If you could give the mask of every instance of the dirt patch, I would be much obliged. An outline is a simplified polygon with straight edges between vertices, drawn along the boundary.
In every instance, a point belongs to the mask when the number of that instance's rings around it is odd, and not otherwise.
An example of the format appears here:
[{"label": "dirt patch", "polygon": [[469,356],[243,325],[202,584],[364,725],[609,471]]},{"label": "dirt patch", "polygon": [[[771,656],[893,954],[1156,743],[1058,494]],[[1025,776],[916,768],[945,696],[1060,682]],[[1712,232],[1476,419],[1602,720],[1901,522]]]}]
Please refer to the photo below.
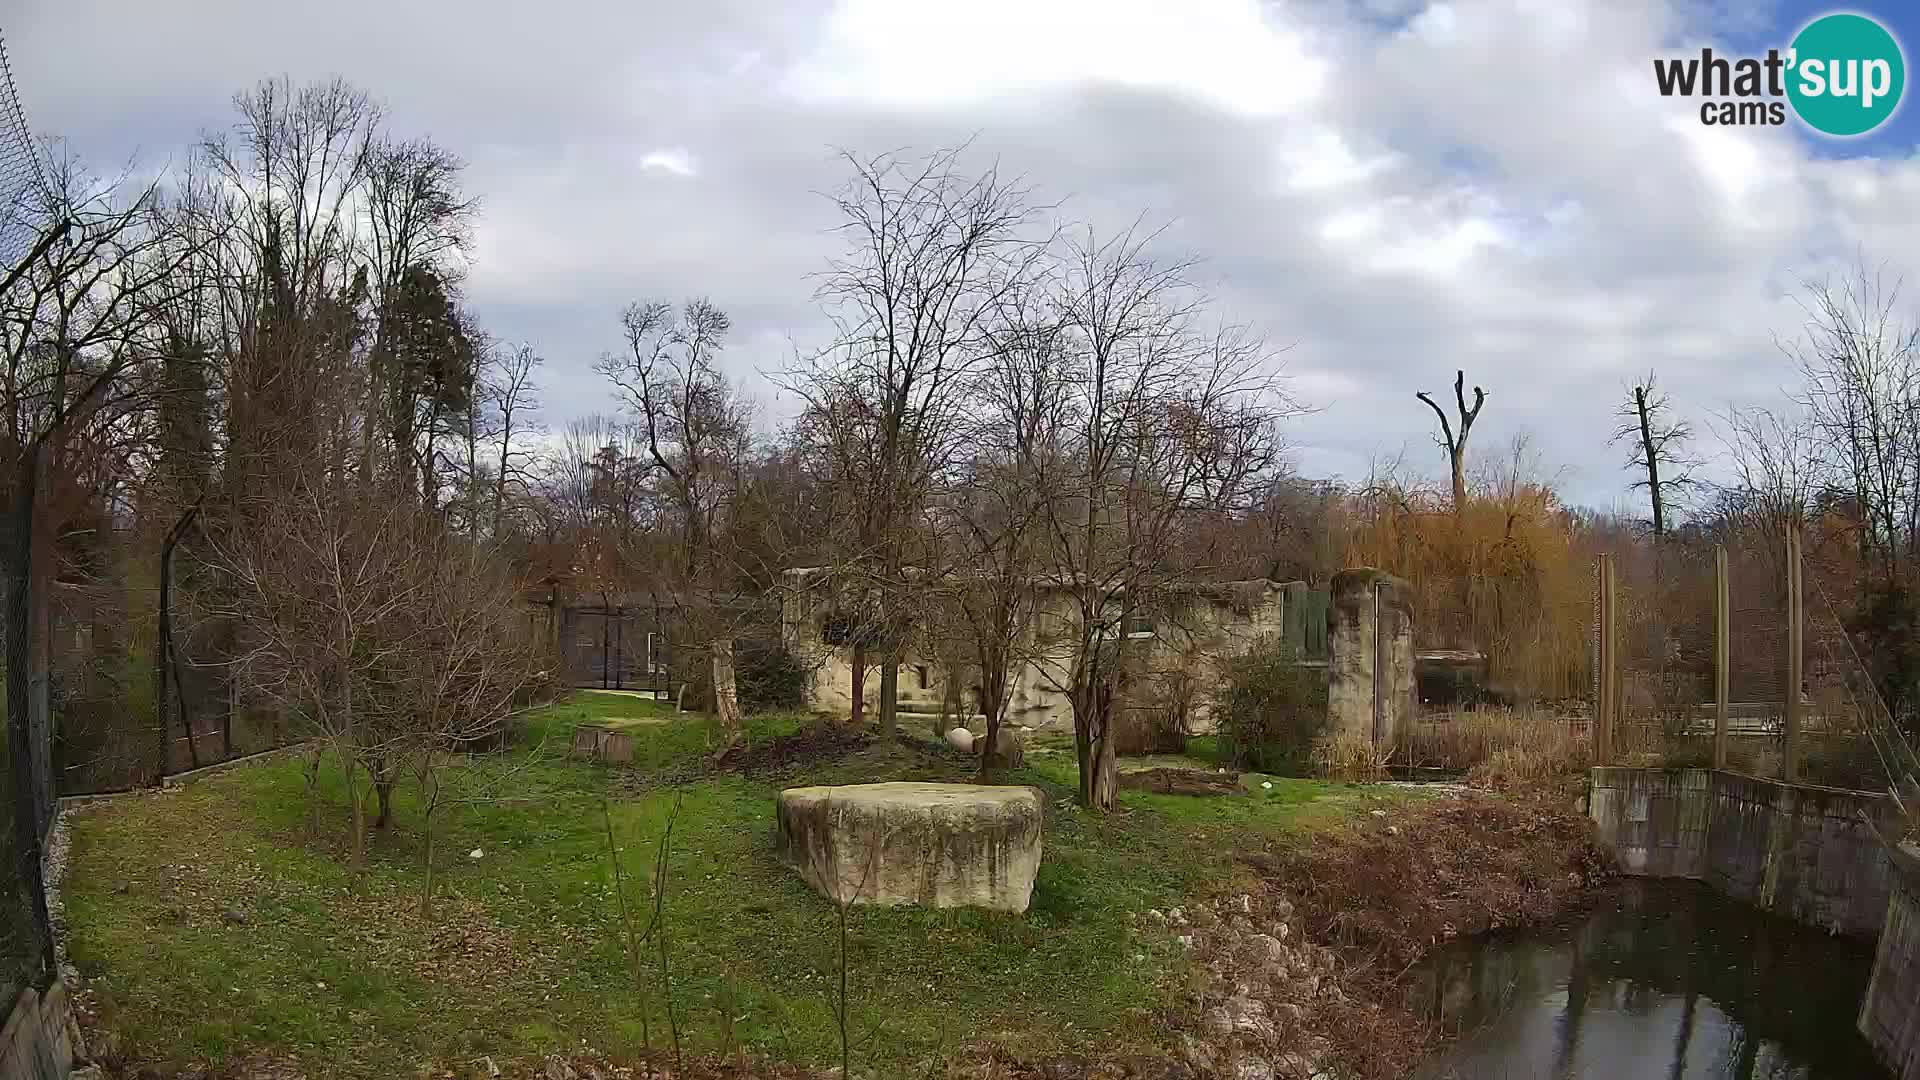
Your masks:
[{"label": "dirt patch", "polygon": [[1238,773],[1217,773],[1197,769],[1163,767],[1119,773],[1118,785],[1121,790],[1135,790],[1166,794],[1204,796],[1245,795]]},{"label": "dirt patch", "polygon": [[795,733],[750,745],[734,745],[715,757],[712,764],[715,771],[736,772],[752,777],[775,776],[833,763],[866,749],[877,740],[870,732],[823,719]]}]

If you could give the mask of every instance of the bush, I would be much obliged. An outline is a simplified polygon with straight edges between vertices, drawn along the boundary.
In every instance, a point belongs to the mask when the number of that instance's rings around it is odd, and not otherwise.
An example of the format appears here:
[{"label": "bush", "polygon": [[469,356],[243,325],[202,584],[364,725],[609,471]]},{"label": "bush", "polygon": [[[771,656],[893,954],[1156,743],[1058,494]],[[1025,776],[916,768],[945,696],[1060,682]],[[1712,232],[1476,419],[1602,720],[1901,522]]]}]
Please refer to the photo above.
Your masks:
[{"label": "bush", "polygon": [[813,672],[800,656],[779,642],[745,642],[736,647],[736,682],[740,706],[747,712],[800,709],[805,706]]},{"label": "bush", "polygon": [[[777,641],[741,640],[735,643],[735,684],[739,704],[745,713],[799,709],[805,706],[813,672],[799,656]],[[709,711],[712,706],[711,657],[705,648],[676,649],[674,681],[684,687],[680,702],[690,711]]]},{"label": "bush", "polygon": [[1311,767],[1314,746],[1327,723],[1327,689],[1325,672],[1298,665],[1296,650],[1277,638],[1265,638],[1248,651],[1227,661],[1221,686],[1213,695],[1212,710],[1224,755],[1239,768],[1284,775],[1304,775]]}]

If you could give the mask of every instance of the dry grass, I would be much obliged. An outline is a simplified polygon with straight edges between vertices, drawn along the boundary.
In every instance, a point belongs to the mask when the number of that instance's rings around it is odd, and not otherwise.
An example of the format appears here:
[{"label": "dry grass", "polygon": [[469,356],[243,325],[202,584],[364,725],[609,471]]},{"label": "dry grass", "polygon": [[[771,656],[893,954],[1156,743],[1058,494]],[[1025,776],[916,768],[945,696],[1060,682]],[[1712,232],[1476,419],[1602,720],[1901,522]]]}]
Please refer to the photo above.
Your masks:
[{"label": "dry grass", "polygon": [[1323,778],[1353,782],[1367,782],[1387,779],[1387,767],[1393,752],[1377,748],[1367,739],[1348,733],[1335,733],[1320,737],[1314,744],[1311,760],[1316,773]]},{"label": "dry grass", "polygon": [[1424,717],[1416,721],[1394,761],[1417,767],[1469,771],[1501,759],[1511,764],[1519,755],[1572,768],[1585,767],[1590,745],[1587,724],[1542,709],[1524,708],[1494,708],[1445,713]]}]

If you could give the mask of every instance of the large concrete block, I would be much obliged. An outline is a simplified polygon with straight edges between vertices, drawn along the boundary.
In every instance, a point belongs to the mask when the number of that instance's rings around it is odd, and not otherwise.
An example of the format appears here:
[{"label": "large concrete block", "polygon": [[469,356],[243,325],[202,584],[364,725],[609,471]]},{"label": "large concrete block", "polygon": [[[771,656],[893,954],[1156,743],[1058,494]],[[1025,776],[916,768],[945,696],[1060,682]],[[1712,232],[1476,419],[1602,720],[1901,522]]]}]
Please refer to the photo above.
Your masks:
[{"label": "large concrete block", "polygon": [[778,852],[816,890],[832,899],[885,905],[914,904],[937,907],[973,906],[1019,912],[1027,908],[1042,852],[1043,802],[1038,791],[1024,787],[898,782],[849,786],[791,788],[780,793],[777,803]]}]

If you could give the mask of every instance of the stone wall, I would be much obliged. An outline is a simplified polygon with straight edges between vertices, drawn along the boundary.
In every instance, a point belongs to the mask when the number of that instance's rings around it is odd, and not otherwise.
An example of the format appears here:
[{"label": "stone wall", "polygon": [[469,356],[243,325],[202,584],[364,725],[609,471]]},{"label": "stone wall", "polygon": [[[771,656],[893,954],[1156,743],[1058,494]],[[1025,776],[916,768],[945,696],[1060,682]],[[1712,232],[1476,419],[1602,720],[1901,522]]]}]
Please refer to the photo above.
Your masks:
[{"label": "stone wall", "polygon": [[1592,769],[1588,814],[1630,875],[1700,879],[1733,898],[1831,932],[1871,937],[1882,931],[1893,873],[1883,846],[1862,814],[1881,822],[1893,812],[1889,797],[1796,784],[1707,769],[1666,770],[1610,767]]},{"label": "stone wall", "polygon": [[[1179,587],[1164,610],[1143,611],[1128,629],[1124,648],[1135,673],[1120,709],[1152,709],[1176,695],[1193,704],[1187,715],[1191,734],[1212,730],[1206,704],[1218,682],[1221,662],[1261,637],[1284,634],[1289,588],[1305,584],[1257,580]],[[1036,586],[1033,617],[1015,652],[1036,658],[1012,673],[1006,722],[1046,730],[1072,730],[1071,702],[1059,684],[1069,666],[1080,619],[1074,597],[1058,587]],[[822,621],[833,600],[821,571],[810,569],[788,570],[782,615],[784,641],[814,669],[808,706],[843,714],[852,710],[850,651],[822,641]],[[939,700],[949,674],[938,660],[910,652],[901,663],[898,689]],[[882,655],[870,653],[861,694],[870,709],[876,705]],[[978,672],[963,664],[959,669],[963,713],[973,711]]]},{"label": "stone wall", "polygon": [[73,1063],[77,1040],[77,1034],[63,982],[56,981],[44,994],[31,989],[20,991],[0,1031],[0,1076],[10,1080],[66,1080]]},{"label": "stone wall", "polygon": [[1861,1005],[1857,1027],[1899,1080],[1920,1080],[1920,849],[1907,844],[1889,854],[1894,871],[1890,899],[1879,939],[1872,977]]},{"label": "stone wall", "polygon": [[1332,578],[1328,617],[1329,731],[1361,739],[1378,746],[1392,746],[1413,716],[1416,696],[1410,586],[1400,579],[1375,569],[1361,568],[1341,571]]}]

